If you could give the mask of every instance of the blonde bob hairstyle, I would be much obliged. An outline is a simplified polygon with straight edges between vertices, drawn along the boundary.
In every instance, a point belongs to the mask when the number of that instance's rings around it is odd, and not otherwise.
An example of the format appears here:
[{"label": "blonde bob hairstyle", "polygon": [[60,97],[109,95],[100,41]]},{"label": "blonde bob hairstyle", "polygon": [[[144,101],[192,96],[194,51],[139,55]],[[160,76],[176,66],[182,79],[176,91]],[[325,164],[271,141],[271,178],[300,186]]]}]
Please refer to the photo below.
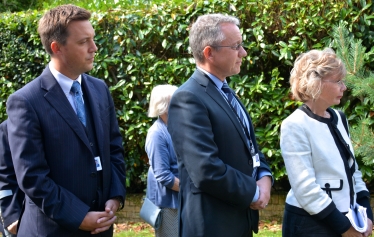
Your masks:
[{"label": "blonde bob hairstyle", "polygon": [[328,78],[330,76],[334,75],[334,76],[338,75],[338,78],[343,79],[346,75],[346,70],[345,66],[342,61],[338,58],[333,50],[329,48],[323,50],[311,50],[307,52],[300,55],[295,61],[293,69],[291,70],[290,83],[291,87],[291,91],[294,97],[298,100],[304,102],[317,99],[321,93],[322,89],[322,79]]},{"label": "blonde bob hairstyle", "polygon": [[166,113],[167,113],[169,107],[170,101],[171,98],[173,94],[178,88],[177,86],[169,85],[159,85],[155,87],[154,87],[151,93],[150,99],[150,103],[148,113],[148,117],[157,117]]}]

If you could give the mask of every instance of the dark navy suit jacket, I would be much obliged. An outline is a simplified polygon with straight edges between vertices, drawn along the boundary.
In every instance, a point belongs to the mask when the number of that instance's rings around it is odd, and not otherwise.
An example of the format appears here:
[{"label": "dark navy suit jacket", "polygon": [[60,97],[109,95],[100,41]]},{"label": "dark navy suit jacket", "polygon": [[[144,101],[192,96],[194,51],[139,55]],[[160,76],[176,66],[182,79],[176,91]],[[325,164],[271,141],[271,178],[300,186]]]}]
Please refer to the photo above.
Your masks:
[{"label": "dark navy suit jacket", "polygon": [[[125,169],[121,134],[120,133],[115,112],[113,100],[107,87],[103,81],[82,73],[82,88],[86,96],[85,104],[90,107],[97,139],[98,149],[103,168],[102,173],[103,181],[101,195],[97,198],[97,191],[98,183],[96,167],[92,150],[84,128],[75,113],[62,89],[47,66],[41,75],[10,96],[7,103],[9,142],[19,186],[26,193],[25,207],[18,232],[20,236],[90,236],[90,233],[78,230],[81,223],[93,204],[98,205],[103,212],[105,202],[113,197],[119,196],[125,199]],[[112,236],[111,230],[100,235],[103,236]]]},{"label": "dark navy suit jacket", "polygon": [[14,169],[10,150],[8,141],[7,124],[7,120],[6,120],[0,124],[0,198],[0,207],[1,223],[4,227],[4,228],[8,226],[19,219],[22,209],[22,205],[25,195],[20,189],[17,183],[16,175]]},{"label": "dark navy suit jacket", "polygon": [[[252,159],[244,131],[236,115],[209,77],[198,70],[173,94],[169,108],[168,121],[168,130],[171,136],[178,161],[180,183],[179,230],[179,237],[222,237],[233,236],[237,237],[252,236],[252,231],[258,232],[258,211],[251,210],[249,206],[256,192],[256,177],[252,177],[253,169]],[[260,156],[260,167],[265,171],[271,172],[263,155],[258,149],[251,121],[247,113],[250,124],[250,135],[255,147],[256,151]]]}]

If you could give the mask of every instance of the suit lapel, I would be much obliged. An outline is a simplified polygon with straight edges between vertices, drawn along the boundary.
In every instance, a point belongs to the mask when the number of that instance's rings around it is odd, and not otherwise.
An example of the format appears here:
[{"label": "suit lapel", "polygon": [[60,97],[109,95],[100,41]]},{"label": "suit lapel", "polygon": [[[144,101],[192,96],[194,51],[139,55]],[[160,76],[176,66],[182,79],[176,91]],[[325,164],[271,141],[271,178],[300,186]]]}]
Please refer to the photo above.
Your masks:
[{"label": "suit lapel", "polygon": [[249,151],[250,151],[250,147],[248,145],[247,138],[244,132],[243,128],[238,119],[236,114],[235,113],[231,108],[227,102],[223,97],[212,80],[209,77],[198,70],[196,70],[192,77],[202,86],[206,87],[205,91],[223,110],[228,116],[231,120],[235,127],[237,131],[240,135],[243,141],[246,145]]},{"label": "suit lapel", "polygon": [[88,98],[88,102],[87,106],[90,106],[92,115],[93,126],[94,126],[97,139],[97,141],[100,153],[102,154],[103,150],[103,143],[99,141],[102,136],[103,138],[103,133],[102,118],[99,107],[100,102],[99,97],[98,97],[100,93],[97,90],[93,84],[92,81],[88,80],[87,76],[86,74],[82,74],[82,85],[84,90],[86,94],[86,98]]},{"label": "suit lapel", "polygon": [[53,76],[48,67],[43,71],[41,81],[41,88],[47,91],[44,96],[44,97],[50,104],[60,115],[77,135],[91,151],[88,139],[82,126],[79,120],[61,88],[56,80]]}]

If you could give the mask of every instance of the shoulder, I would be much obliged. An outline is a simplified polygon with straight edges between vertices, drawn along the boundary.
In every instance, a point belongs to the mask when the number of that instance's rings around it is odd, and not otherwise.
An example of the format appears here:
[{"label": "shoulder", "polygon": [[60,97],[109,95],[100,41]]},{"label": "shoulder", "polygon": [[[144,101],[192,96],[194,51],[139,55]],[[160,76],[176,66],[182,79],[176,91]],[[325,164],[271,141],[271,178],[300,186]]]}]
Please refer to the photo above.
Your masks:
[{"label": "shoulder", "polygon": [[195,91],[199,89],[203,89],[208,85],[210,81],[203,73],[198,70],[196,70],[186,82],[185,82],[179,87],[177,91],[191,91],[191,92]]},{"label": "shoulder", "polygon": [[91,82],[91,83],[107,87],[107,86],[104,80],[102,79],[97,78],[87,74],[82,74],[82,78],[83,78],[89,82]]},{"label": "shoulder", "polygon": [[8,103],[13,100],[22,100],[30,102],[37,98],[42,98],[42,97],[45,93],[41,86],[41,77],[38,77],[29,82],[21,88],[16,91],[9,96],[7,100],[7,104]]},{"label": "shoulder", "polygon": [[163,123],[158,120],[160,119],[157,119],[152,125],[149,129],[148,132],[148,136],[153,137],[159,137],[159,138],[163,136],[164,135],[164,131],[163,126],[166,126],[162,124]]},{"label": "shoulder", "polygon": [[306,113],[299,109],[297,109],[292,113],[284,120],[283,121],[281,126],[283,127],[286,126],[291,125],[291,124],[296,126],[298,125],[302,125],[304,124],[307,119],[308,121],[309,116],[306,115]]}]

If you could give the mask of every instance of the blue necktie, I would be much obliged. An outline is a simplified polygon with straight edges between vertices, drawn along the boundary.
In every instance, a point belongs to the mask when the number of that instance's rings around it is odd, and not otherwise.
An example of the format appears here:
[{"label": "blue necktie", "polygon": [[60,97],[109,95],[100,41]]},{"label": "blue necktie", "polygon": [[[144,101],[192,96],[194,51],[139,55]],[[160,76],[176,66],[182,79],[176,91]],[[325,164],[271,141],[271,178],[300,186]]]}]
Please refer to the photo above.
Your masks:
[{"label": "blue necktie", "polygon": [[228,98],[228,102],[232,105],[233,110],[235,111],[243,127],[243,129],[247,130],[249,132],[245,118],[246,115],[244,114],[239,103],[236,98],[235,99],[231,89],[228,85],[227,83],[223,83],[222,90],[224,91]]},{"label": "blue necktie", "polygon": [[[228,85],[227,83],[223,83],[222,89],[225,94],[227,95],[228,101],[231,105],[232,108],[236,114],[242,125],[242,126],[247,138],[247,142],[250,149],[250,152],[252,157],[248,159],[251,159],[256,153],[253,144],[250,137],[249,129],[246,122],[245,117],[246,116],[243,112],[239,103],[239,102],[234,95],[232,90]],[[252,177],[256,177],[257,173],[257,167],[254,167],[252,175]]]},{"label": "blue necktie", "polygon": [[86,126],[86,118],[82,92],[80,84],[78,81],[74,81],[72,86],[71,89],[72,94],[73,92],[73,97],[75,105],[77,116],[84,126]]}]

